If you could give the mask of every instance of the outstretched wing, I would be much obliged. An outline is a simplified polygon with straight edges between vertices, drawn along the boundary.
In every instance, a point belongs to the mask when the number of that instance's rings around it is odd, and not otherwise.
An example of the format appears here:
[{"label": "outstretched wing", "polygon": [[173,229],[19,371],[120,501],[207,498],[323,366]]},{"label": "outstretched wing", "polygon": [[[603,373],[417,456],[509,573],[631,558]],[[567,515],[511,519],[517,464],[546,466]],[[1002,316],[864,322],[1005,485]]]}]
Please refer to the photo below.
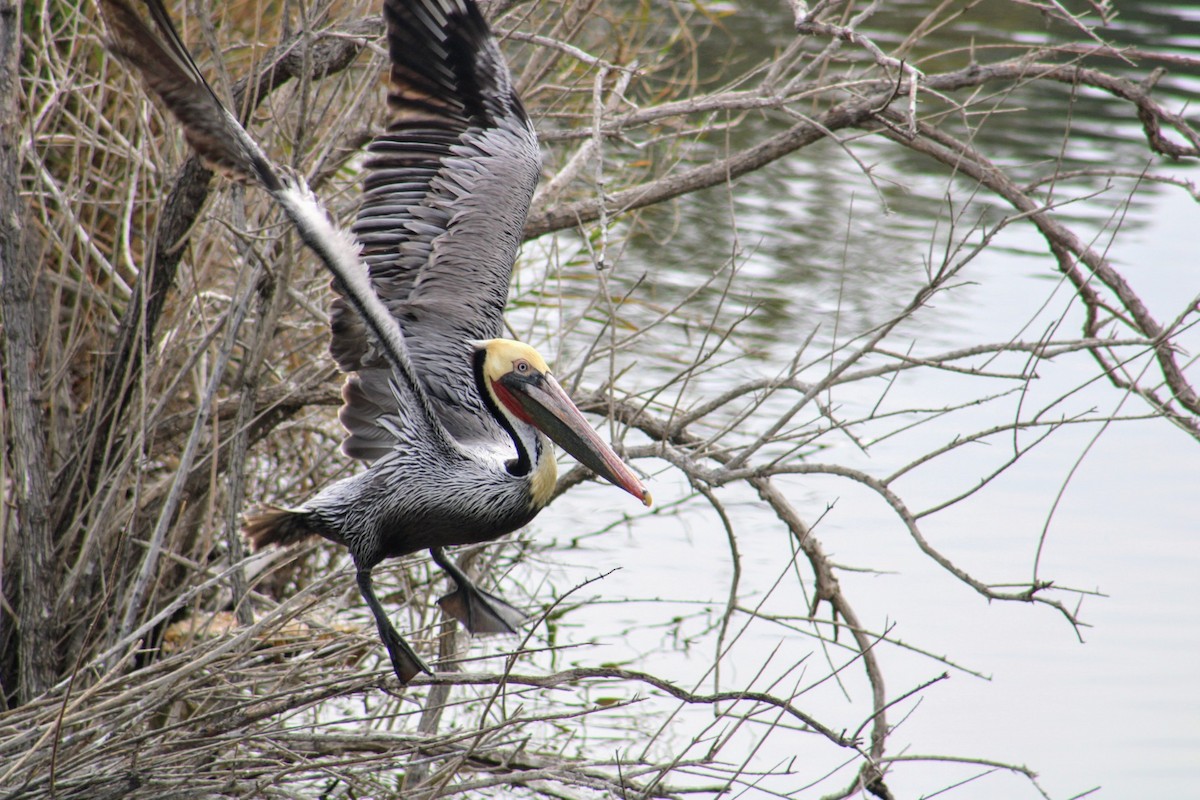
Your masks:
[{"label": "outstretched wing", "polygon": [[279,203],[306,244],[319,256],[334,277],[346,315],[355,315],[363,335],[370,337],[381,364],[387,364],[385,389],[391,396],[390,409],[404,408],[406,414],[395,414],[387,422],[392,442],[401,435],[411,444],[456,453],[457,449],[423,391],[400,328],[390,311],[372,289],[356,243],[346,232],[334,226],[305,182],[270,160],[237,119],[222,104],[192,60],[160,0],[142,0],[158,33],[151,29],[126,0],[101,0],[101,8],[111,36],[109,47],[139,72],[149,87],[182,124],[189,143],[207,163],[237,179],[259,183]]},{"label": "outstretched wing", "polygon": [[[391,61],[388,129],[370,144],[364,201],[353,230],[362,245],[373,288],[403,328],[410,358],[436,413],[451,434],[460,441],[502,438],[503,434],[483,404],[471,367],[472,341],[500,336],[512,267],[540,167],[536,135],[512,84],[511,76],[492,35],[473,0],[386,0],[383,7]],[[353,373],[347,381],[341,418],[349,434],[342,447],[351,456],[374,460],[388,450],[393,437],[375,420],[398,411],[388,384],[387,366],[343,296],[333,302],[331,352],[342,370]]]}]

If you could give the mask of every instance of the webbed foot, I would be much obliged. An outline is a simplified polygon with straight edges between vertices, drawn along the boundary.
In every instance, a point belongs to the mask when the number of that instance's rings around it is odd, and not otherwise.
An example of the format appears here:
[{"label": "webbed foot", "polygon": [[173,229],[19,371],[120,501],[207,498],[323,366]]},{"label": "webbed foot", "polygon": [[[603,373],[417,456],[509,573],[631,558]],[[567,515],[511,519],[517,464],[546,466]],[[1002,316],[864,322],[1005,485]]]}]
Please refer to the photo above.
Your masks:
[{"label": "webbed foot", "polygon": [[401,683],[406,684],[420,673],[433,674],[429,668],[410,646],[390,625],[387,630],[380,628],[380,636],[387,650],[394,672]]},{"label": "webbed foot", "polygon": [[357,580],[362,596],[375,617],[380,638],[387,650],[394,672],[401,683],[406,684],[419,673],[433,674],[411,647],[396,631],[374,592],[370,567],[358,569]]},{"label": "webbed foot", "polygon": [[431,548],[432,559],[457,583],[457,588],[437,601],[442,610],[457,620],[472,634],[483,634],[498,633],[517,634],[517,627],[525,621],[526,615],[500,598],[476,587],[445,555],[441,548]]},{"label": "webbed foot", "polygon": [[458,588],[453,592],[442,597],[437,601],[442,610],[456,619],[472,634],[504,633],[511,634],[517,633],[516,627],[524,621],[525,615],[516,608],[497,597],[481,590],[469,583],[465,584],[459,583]]}]

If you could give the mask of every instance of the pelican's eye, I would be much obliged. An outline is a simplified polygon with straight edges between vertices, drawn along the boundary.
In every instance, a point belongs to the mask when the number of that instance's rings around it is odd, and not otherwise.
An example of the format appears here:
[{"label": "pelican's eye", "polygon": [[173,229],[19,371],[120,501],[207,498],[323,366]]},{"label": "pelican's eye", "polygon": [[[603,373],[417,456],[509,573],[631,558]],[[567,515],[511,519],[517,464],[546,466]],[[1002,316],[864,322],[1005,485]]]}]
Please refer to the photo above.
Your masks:
[{"label": "pelican's eye", "polygon": [[528,361],[520,359],[513,362],[513,370],[520,375],[528,375],[532,370],[532,368]]}]

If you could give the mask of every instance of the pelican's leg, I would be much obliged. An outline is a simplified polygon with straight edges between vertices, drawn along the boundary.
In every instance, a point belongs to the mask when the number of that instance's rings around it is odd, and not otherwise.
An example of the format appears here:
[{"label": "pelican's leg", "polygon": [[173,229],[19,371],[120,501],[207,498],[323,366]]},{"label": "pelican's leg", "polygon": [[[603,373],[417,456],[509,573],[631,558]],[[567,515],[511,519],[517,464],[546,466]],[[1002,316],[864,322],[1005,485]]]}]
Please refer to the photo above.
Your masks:
[{"label": "pelican's leg", "polygon": [[360,567],[357,572],[357,581],[361,594],[374,615],[380,637],[388,652],[395,673],[401,684],[406,683],[421,672],[433,674],[395,629],[375,594],[372,581],[371,567]]},{"label": "pelican's leg", "polygon": [[459,621],[470,633],[516,633],[516,627],[524,621],[525,615],[517,609],[494,595],[484,592],[477,587],[457,568],[440,547],[430,549],[432,559],[457,583],[455,591],[439,599],[438,604],[445,612]]}]

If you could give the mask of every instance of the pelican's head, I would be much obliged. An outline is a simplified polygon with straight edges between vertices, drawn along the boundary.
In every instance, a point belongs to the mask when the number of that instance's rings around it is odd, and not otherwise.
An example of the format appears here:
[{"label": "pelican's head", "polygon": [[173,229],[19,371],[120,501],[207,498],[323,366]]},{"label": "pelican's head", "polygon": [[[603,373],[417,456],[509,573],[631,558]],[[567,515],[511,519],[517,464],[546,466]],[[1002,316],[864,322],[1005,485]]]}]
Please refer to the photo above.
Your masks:
[{"label": "pelican's head", "polygon": [[498,408],[511,419],[533,426],[594,472],[638,498],[647,506],[651,505],[651,495],[632,471],[595,432],[553,376],[545,360],[534,348],[516,341],[505,339],[492,339],[476,343],[483,355],[482,376],[486,388]]}]

